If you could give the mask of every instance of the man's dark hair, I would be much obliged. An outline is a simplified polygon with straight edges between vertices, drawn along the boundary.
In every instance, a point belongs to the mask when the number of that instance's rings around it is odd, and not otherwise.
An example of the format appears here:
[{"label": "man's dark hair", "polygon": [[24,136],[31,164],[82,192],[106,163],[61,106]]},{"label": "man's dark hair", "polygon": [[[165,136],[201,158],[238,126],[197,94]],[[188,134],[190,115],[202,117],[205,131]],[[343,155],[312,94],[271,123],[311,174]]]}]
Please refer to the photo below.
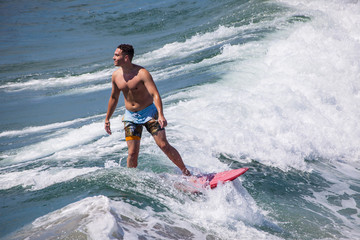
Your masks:
[{"label": "man's dark hair", "polygon": [[123,55],[128,55],[130,59],[131,62],[134,55],[134,49],[132,45],[126,44],[121,44],[117,47],[122,50]]}]

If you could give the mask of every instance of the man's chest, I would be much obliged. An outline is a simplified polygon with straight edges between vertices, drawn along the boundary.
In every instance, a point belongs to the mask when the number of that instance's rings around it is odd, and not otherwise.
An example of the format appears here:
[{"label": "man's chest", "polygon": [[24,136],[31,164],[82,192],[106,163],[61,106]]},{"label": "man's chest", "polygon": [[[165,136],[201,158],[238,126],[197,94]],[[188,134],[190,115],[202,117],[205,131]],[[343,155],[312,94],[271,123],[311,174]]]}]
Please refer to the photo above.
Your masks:
[{"label": "man's chest", "polygon": [[121,91],[127,92],[128,91],[136,91],[141,89],[144,88],[144,84],[142,80],[137,77],[134,77],[134,78],[126,80],[124,78],[120,79],[117,80],[116,83],[118,87]]}]

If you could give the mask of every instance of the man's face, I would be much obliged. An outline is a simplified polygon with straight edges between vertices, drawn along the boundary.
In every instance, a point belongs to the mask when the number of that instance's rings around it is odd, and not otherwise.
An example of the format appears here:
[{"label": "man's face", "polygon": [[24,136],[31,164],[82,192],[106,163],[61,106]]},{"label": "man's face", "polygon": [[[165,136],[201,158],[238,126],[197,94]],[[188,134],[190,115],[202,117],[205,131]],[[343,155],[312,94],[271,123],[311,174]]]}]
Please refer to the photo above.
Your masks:
[{"label": "man's face", "polygon": [[124,63],[125,61],[125,56],[123,56],[122,51],[121,49],[117,48],[114,53],[113,59],[114,61],[114,65],[117,66],[121,66],[123,62]]}]

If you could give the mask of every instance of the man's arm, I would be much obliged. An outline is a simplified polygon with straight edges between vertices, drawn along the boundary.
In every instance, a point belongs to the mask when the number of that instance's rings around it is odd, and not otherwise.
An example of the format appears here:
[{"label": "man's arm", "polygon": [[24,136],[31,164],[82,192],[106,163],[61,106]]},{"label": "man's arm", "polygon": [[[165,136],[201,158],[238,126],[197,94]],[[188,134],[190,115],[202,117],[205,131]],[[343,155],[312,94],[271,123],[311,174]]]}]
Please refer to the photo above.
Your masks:
[{"label": "man's arm", "polygon": [[146,69],[142,69],[142,78],[144,82],[145,87],[153,98],[154,103],[158,111],[158,121],[162,129],[163,128],[167,126],[167,122],[164,116],[163,109],[162,100],[159,93],[154,81],[151,75]]},{"label": "man's arm", "polygon": [[115,82],[115,72],[112,77],[112,90],[111,95],[109,100],[107,112],[105,120],[105,129],[108,134],[111,134],[110,123],[110,119],[116,108],[119,98],[120,94],[120,90],[117,86]]}]

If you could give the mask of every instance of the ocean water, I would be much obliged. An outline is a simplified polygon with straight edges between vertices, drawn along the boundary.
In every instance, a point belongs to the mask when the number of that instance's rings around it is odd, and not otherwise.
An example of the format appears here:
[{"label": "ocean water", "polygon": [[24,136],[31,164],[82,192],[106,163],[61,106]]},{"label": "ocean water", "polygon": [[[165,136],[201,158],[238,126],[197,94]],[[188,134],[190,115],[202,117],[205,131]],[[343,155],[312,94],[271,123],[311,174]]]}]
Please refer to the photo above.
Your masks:
[{"label": "ocean water", "polygon": [[[0,1],[0,239],[289,239],[360,239],[360,2],[355,0],[265,0],[136,1]],[[212,190],[205,189],[199,196],[176,190],[175,184],[184,180],[176,168],[155,145],[151,136],[144,130],[138,169],[126,169],[127,149],[121,122],[124,106],[121,100],[111,120],[113,135],[107,136],[103,125],[111,88],[111,75],[115,68],[112,62],[113,51],[121,43],[129,43],[135,46],[134,63],[144,66],[150,71],[163,98],[165,115],[169,123],[167,134],[169,140],[179,151],[189,169],[195,174],[215,172],[249,166],[249,171],[236,180]]]}]

